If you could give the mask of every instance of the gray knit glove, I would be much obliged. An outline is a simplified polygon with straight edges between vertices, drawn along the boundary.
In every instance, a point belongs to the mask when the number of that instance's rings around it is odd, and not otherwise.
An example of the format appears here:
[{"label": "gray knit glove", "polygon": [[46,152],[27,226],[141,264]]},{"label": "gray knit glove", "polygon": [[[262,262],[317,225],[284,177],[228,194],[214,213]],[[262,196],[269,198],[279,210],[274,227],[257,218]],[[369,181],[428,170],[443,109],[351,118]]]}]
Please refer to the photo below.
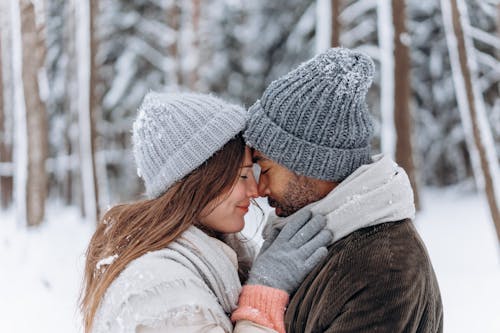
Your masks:
[{"label": "gray knit glove", "polygon": [[262,285],[283,290],[290,294],[295,291],[303,280],[314,267],[325,258],[328,252],[326,246],[332,241],[332,234],[329,230],[323,229],[326,225],[326,218],[320,215],[312,216],[311,212],[307,210],[302,210],[286,218],[286,222],[283,228],[272,242],[268,241],[263,246],[252,267],[247,284]]}]

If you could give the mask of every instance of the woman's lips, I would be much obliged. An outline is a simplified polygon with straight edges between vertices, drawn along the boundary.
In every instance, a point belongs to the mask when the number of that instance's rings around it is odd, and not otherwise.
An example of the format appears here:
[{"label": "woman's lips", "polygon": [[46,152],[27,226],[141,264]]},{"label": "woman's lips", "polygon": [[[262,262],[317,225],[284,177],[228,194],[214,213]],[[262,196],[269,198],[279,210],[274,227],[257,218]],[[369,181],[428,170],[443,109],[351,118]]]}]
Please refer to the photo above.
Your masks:
[{"label": "woman's lips", "polygon": [[248,212],[249,208],[249,205],[245,205],[243,206],[237,206],[237,208],[238,208],[244,211],[244,212]]}]

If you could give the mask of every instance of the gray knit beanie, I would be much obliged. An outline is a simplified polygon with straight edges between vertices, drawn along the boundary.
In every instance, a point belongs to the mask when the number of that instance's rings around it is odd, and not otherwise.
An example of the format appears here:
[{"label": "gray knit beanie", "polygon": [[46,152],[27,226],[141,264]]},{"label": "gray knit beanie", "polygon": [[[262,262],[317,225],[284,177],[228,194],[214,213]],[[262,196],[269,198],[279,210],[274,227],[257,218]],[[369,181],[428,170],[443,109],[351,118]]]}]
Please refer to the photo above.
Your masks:
[{"label": "gray knit beanie", "polygon": [[211,95],[192,93],[160,93],[150,92],[145,97],[138,110],[138,115],[133,125],[133,149],[138,175],[144,180],[147,198],[155,198],[160,196],[175,182],[181,179],[199,166],[225,145],[231,139],[244,129],[247,119],[247,114],[242,107],[228,103]]},{"label": "gray knit beanie", "polygon": [[340,182],[360,166],[371,162],[370,142],[373,132],[372,120],[365,102],[366,93],[371,84],[374,73],[374,65],[372,60],[362,53],[343,48],[332,48],[304,63],[296,69],[271,83],[257,102],[249,110],[250,118],[244,136],[248,145],[260,151],[268,157],[298,174],[324,180]]}]

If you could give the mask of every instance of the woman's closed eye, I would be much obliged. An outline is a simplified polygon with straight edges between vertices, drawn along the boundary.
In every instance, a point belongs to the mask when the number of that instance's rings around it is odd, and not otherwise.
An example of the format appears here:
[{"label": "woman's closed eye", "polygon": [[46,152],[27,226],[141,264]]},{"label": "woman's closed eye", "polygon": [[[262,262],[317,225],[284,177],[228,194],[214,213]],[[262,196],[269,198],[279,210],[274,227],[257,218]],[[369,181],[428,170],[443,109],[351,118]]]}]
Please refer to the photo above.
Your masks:
[{"label": "woman's closed eye", "polygon": [[249,173],[253,171],[252,170],[251,167],[244,167],[243,166],[242,171],[240,174],[240,178],[243,179],[248,179],[250,175]]}]

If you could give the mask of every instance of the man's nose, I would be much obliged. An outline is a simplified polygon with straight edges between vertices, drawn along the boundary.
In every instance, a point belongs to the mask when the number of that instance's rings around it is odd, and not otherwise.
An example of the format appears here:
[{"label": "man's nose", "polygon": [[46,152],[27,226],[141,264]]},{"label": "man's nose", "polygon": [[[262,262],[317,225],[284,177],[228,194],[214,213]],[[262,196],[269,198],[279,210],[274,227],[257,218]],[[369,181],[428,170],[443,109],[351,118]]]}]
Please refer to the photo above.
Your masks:
[{"label": "man's nose", "polygon": [[270,193],[269,189],[267,185],[267,183],[263,178],[265,177],[260,177],[258,184],[258,193],[260,197],[268,196]]}]

